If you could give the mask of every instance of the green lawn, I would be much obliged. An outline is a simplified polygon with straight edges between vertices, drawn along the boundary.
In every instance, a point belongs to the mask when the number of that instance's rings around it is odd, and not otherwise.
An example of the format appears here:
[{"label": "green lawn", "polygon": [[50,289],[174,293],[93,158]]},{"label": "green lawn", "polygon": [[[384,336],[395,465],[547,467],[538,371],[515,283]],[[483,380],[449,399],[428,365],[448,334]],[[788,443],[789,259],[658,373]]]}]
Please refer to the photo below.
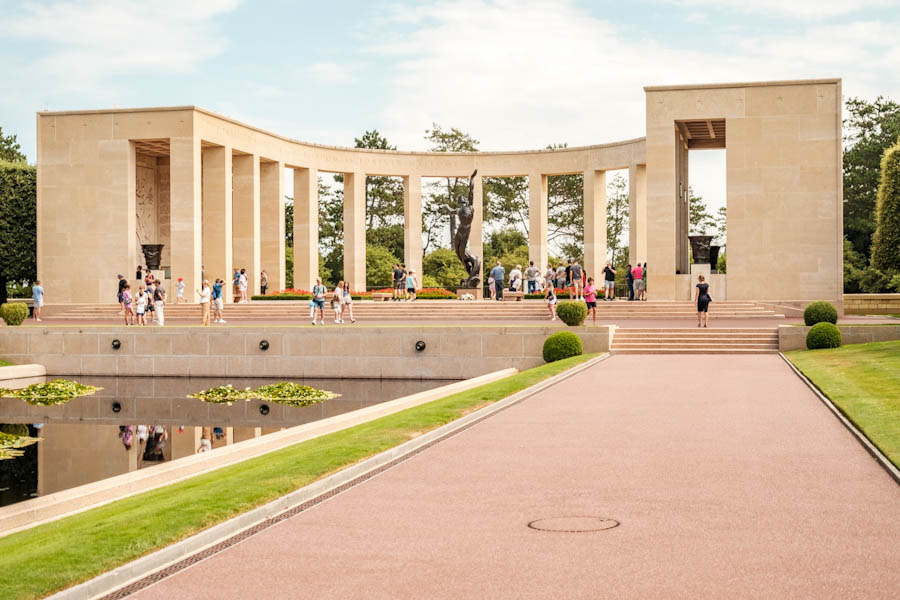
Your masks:
[{"label": "green lawn", "polygon": [[900,341],[848,345],[836,349],[795,351],[785,353],[798,369],[812,381],[896,466],[900,467]]},{"label": "green lawn", "polygon": [[595,356],[586,355],[539,366],[504,379],[341,431],[304,442],[244,462],[5,537],[0,539],[0,598],[37,598],[83,581],[297,489],[338,470],[400,444],[424,432],[441,426],[479,408],[502,399]]}]

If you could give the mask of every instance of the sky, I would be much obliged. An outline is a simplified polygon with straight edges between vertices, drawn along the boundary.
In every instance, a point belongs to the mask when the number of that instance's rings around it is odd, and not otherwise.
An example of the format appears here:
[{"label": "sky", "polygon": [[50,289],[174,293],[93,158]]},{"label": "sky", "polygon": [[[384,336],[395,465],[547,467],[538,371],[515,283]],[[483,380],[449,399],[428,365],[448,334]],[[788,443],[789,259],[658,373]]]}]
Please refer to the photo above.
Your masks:
[{"label": "sky", "polygon": [[[633,0],[629,2],[466,0],[416,2],[371,0],[320,2],[288,0],[49,0],[27,2],[0,0],[0,34],[4,58],[0,67],[0,124],[5,134],[16,134],[31,163],[35,160],[35,115],[37,111],[194,104],[270,131],[304,141],[350,146],[366,130],[376,128],[400,149],[426,150],[423,133],[435,123],[464,130],[480,141],[481,150],[535,149],[559,142],[576,147],[644,136],[645,85],[841,77],[845,97],[900,99],[900,0]],[[724,152],[691,152],[691,185],[715,208],[724,202]]]}]

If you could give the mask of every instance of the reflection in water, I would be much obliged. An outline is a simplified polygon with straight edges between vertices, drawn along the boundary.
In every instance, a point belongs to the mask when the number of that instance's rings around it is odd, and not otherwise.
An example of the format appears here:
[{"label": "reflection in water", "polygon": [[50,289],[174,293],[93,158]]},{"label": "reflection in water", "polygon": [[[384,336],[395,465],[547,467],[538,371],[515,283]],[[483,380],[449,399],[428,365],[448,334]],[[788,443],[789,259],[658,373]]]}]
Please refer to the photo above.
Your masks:
[{"label": "reflection in water", "polygon": [[305,407],[293,407],[256,401],[236,403],[232,406],[211,404],[185,397],[201,390],[230,383],[236,387],[254,387],[284,381],[277,379],[79,377],[77,381],[104,388],[97,395],[77,398],[64,405],[47,407],[31,406],[18,399],[0,399],[0,423],[25,423],[42,441],[26,450],[25,456],[12,460],[0,461],[0,507],[55,492],[239,442],[285,428],[337,415],[450,383],[445,380],[378,380],[300,379],[295,382],[341,394],[340,398]]}]

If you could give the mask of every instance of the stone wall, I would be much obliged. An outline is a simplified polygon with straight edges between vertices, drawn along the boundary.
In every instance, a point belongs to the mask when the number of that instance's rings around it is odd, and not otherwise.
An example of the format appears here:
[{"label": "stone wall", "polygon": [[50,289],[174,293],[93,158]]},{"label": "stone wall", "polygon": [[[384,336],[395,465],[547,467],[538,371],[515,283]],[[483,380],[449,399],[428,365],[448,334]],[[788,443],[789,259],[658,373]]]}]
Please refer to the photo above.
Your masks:
[{"label": "stone wall", "polygon": [[[842,345],[900,340],[900,324],[896,325],[838,325],[842,335]],[[779,339],[779,350],[783,352],[793,350],[806,349],[806,336],[811,327],[801,326],[780,325],[778,329]]]},{"label": "stone wall", "polygon": [[[87,326],[76,328],[40,327],[5,328],[0,340],[0,356],[17,363],[45,364],[49,375],[189,376],[395,378],[459,379],[472,377],[510,367],[525,369],[543,364],[542,349],[544,339],[559,328],[538,326],[408,327],[364,327],[354,326],[314,328],[310,326],[278,327],[270,326],[229,328],[186,326],[154,327]],[[572,328],[583,340],[586,353],[608,351],[610,335],[609,326]],[[425,350],[419,353],[415,348],[416,341],[425,341]],[[263,339],[269,343],[265,352],[258,347]],[[112,349],[113,340],[120,340],[120,349]]]},{"label": "stone wall", "polygon": [[844,310],[846,314],[900,314],[900,293],[886,294],[844,294]]}]

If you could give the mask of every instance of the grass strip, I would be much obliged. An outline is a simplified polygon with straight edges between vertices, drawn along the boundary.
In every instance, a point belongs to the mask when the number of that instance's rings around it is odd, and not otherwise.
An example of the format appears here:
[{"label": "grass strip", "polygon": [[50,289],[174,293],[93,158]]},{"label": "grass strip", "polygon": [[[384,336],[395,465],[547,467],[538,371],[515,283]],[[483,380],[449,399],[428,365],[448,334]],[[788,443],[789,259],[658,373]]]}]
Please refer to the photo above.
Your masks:
[{"label": "grass strip", "polygon": [[900,341],[881,342],[849,345],[834,349],[792,351],[785,354],[798,369],[849,418],[894,465],[900,467]]},{"label": "grass strip", "polygon": [[131,497],[53,522],[0,538],[0,597],[13,599],[41,597],[91,578],[300,488],[341,469],[377,454],[513,394],[597,355],[584,355],[546,364],[485,385],[257,457],[216,471]]},{"label": "grass strip", "polygon": [[2,359],[0,359],[0,367],[9,366],[13,366],[13,363],[8,362]]}]

